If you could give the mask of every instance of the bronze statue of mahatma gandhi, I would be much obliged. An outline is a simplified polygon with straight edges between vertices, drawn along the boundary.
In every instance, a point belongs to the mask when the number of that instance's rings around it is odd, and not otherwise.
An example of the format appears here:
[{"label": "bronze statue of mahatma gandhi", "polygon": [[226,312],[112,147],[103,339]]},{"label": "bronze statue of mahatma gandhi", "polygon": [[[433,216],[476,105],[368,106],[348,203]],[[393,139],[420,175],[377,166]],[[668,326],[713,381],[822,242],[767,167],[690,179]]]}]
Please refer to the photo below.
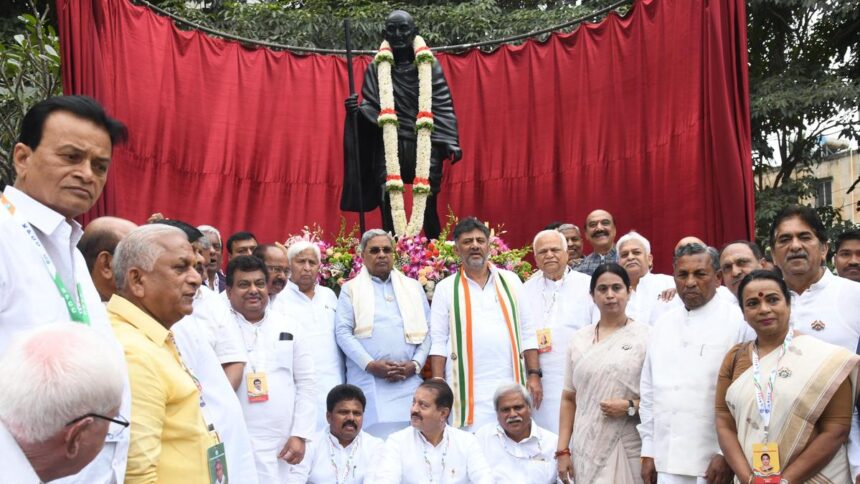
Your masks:
[{"label": "bronze statue of mahatma gandhi", "polygon": [[[355,93],[346,99],[347,119],[345,133],[345,169],[344,186],[341,199],[341,209],[345,211],[369,211],[381,206],[384,229],[394,234],[395,223],[392,217],[391,195],[385,186],[398,179],[404,184],[413,184],[413,192],[419,187],[426,190],[427,181],[416,177],[416,166],[420,167],[421,159],[416,158],[420,130],[428,119],[430,125],[429,188],[423,222],[424,233],[429,238],[436,238],[441,230],[437,207],[437,196],[440,190],[444,161],[458,162],[462,157],[452,97],[443,72],[438,62],[433,61],[428,49],[420,38],[413,19],[407,12],[395,10],[387,17],[382,35],[387,42],[380,50],[380,54],[387,53],[388,47],[393,58],[390,66],[390,79],[383,77],[381,98],[379,72],[389,72],[380,68],[378,53],[376,62],[366,68],[360,104]],[[399,163],[399,175],[393,175],[387,172],[383,124],[390,119],[396,127],[396,153]],[[432,78],[428,79],[432,94],[432,106],[430,114],[419,110],[420,84],[419,64],[428,58],[423,56],[429,56],[432,67],[425,71]],[[393,109],[383,109],[386,82],[393,86]],[[354,119],[357,123],[358,143],[352,138]],[[349,161],[357,154],[359,160],[358,167]]]}]

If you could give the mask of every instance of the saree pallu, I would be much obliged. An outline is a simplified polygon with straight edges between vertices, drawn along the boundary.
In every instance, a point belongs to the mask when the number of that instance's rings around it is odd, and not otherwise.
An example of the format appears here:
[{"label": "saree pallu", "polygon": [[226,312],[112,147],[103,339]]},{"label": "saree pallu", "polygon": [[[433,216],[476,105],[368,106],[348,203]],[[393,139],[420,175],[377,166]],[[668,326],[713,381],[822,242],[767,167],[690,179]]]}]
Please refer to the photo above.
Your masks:
[{"label": "saree pallu", "polygon": [[[778,444],[781,467],[785,468],[802,452],[813,437],[815,424],[839,387],[849,377],[853,394],[856,398],[859,357],[843,348],[823,342],[811,336],[797,335],[782,358],[778,359],[780,351],[773,351],[760,360],[762,377],[766,378],[778,363],[777,374],[773,390],[773,405],[768,439]],[[752,444],[765,442],[766,436],[756,401],[753,379],[753,369],[749,368],[730,385],[726,394],[726,403],[736,423],[739,442],[748,461],[752,462]],[[829,463],[806,482],[815,484],[852,482],[844,444]],[[751,345],[746,345],[739,351],[750,351]]]},{"label": "saree pallu", "polygon": [[568,379],[566,384],[576,391],[576,409],[571,449],[576,483],[611,483],[624,484],[641,483],[640,470],[641,441],[636,428],[639,419],[627,416],[612,418],[604,416],[600,409],[600,402],[607,399],[638,399],[640,378],[648,341],[650,326],[632,321],[599,343],[593,344],[595,325],[584,327],[574,335],[569,346]]}]

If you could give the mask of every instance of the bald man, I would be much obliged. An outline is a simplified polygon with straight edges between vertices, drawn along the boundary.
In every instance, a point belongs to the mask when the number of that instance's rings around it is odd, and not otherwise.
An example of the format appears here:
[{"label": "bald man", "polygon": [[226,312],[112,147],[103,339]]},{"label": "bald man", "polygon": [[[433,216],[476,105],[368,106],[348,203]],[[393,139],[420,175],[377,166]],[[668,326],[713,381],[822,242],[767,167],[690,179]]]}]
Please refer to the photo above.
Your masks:
[{"label": "bald man", "polygon": [[600,264],[617,261],[617,250],[615,246],[616,227],[614,217],[605,210],[599,209],[591,212],[587,217],[585,225],[585,237],[589,242],[593,249],[592,253],[585,257],[575,270],[586,274],[590,276]]},{"label": "bald man", "polygon": [[83,255],[95,286],[102,302],[107,302],[116,289],[111,266],[114,251],[120,240],[138,226],[132,222],[118,217],[105,216],[94,219],[87,225],[77,247]]}]

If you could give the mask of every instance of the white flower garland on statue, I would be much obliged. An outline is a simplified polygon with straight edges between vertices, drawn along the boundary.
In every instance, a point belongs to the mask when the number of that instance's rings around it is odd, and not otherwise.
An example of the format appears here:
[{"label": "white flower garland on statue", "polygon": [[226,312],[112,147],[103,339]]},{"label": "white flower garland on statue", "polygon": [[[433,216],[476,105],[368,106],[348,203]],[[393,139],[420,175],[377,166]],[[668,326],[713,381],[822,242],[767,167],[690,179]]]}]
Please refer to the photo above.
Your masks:
[{"label": "white flower garland on statue", "polygon": [[434,128],[432,109],[432,68],[435,58],[422,37],[416,35],[413,44],[419,80],[418,113],[415,124],[417,136],[416,149],[416,170],[413,185],[413,202],[412,213],[407,224],[403,197],[404,185],[400,171],[398,151],[398,122],[395,108],[391,72],[395,60],[388,41],[383,41],[374,59],[378,73],[380,98],[380,111],[377,121],[383,132],[383,139],[386,170],[386,179],[385,188],[389,195],[394,226],[396,236],[415,236],[422,230],[427,200],[430,194],[429,171],[432,146],[431,141],[431,134]]}]

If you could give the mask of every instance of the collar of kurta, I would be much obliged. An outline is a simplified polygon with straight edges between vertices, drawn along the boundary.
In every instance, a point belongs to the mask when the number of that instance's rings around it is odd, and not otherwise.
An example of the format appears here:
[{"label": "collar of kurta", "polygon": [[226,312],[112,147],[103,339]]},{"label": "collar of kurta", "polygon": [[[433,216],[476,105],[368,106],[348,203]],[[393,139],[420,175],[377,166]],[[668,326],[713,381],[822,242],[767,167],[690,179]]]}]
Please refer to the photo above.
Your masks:
[{"label": "collar of kurta", "polygon": [[120,320],[136,328],[154,343],[160,346],[165,346],[170,334],[168,330],[148,314],[128,300],[118,295],[114,294],[107,305],[107,310],[109,315],[114,315]]},{"label": "collar of kurta", "polygon": [[365,431],[360,430],[354,439],[345,447],[341,445],[337,437],[332,434],[330,426],[326,428],[326,434],[334,448],[343,450],[350,449],[355,445],[358,444],[360,445],[360,441]]},{"label": "collar of kurta", "polygon": [[[817,281],[811,284],[804,294],[809,293],[811,294],[825,290],[831,283],[835,281],[838,276],[833,275],[825,266],[822,271],[823,273],[821,278]],[[796,296],[801,296],[793,291],[789,291]]]},{"label": "collar of kurta", "polygon": [[[310,300],[314,298],[310,298],[300,290],[299,286],[290,280],[288,278],[287,284],[284,290],[292,290],[295,294],[300,295]],[[316,295],[316,289],[320,286],[317,282],[314,287],[314,295]]]},{"label": "collar of kurta", "polygon": [[537,433],[538,428],[536,422],[532,419],[530,427],[530,433],[526,438],[519,442],[514,441],[513,439],[508,436],[501,424],[497,424],[496,428],[498,435],[502,438],[507,439],[511,442],[518,445],[520,444],[524,444],[532,440],[537,439],[539,440]]},{"label": "collar of kurta", "polygon": [[700,307],[692,310],[685,309],[688,316],[703,317],[707,317],[712,313],[717,310],[720,305],[721,300],[721,296],[715,291],[714,295],[707,303]]},{"label": "collar of kurta", "polygon": [[72,242],[76,245],[83,233],[80,225],[77,221],[73,220],[68,221],[63,215],[57,212],[12,186],[7,186],[2,194],[15,206],[16,213],[20,212],[20,216],[37,229],[50,237],[61,227],[64,222],[68,223],[71,227],[71,236]]}]

